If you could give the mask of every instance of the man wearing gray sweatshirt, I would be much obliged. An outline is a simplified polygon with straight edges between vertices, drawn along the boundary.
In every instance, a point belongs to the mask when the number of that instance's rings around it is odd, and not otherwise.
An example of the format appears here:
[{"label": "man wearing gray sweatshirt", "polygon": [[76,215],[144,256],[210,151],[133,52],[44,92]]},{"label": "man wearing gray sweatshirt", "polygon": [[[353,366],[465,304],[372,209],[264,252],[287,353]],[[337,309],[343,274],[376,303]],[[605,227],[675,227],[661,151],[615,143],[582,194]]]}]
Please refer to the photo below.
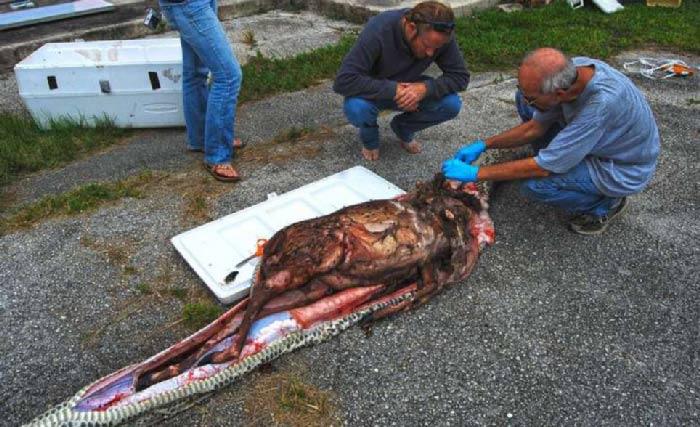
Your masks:
[{"label": "man wearing gray sweatshirt", "polygon": [[[420,144],[413,138],[416,132],[454,118],[461,110],[461,98],[455,93],[466,89],[470,76],[453,34],[455,24],[453,11],[447,6],[434,1],[418,3],[414,8],[384,12],[372,18],[367,24],[352,49],[344,59],[333,86],[334,91],[345,97],[344,111],[351,124],[358,128],[363,147],[362,154],[366,160],[377,160],[379,156],[379,136],[377,117],[381,110],[403,111],[392,119],[390,125],[405,150],[413,154],[420,152]],[[422,74],[434,61],[444,74],[434,79]]]}]

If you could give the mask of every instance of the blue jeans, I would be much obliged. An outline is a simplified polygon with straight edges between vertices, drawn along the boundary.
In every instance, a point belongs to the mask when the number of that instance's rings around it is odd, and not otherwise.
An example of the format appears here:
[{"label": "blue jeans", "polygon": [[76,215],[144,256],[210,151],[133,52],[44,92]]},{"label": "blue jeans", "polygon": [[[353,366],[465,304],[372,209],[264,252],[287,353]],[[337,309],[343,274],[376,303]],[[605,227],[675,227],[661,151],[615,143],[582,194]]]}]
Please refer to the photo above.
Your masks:
[{"label": "blue jeans", "polygon": [[[587,164],[583,161],[564,174],[552,174],[547,177],[529,179],[524,181],[521,187],[521,192],[528,198],[560,208],[572,214],[587,214],[598,217],[602,217],[618,204],[621,199],[607,196],[600,192],[593,182]],[[532,143],[534,149],[536,153],[541,149],[547,146],[562,128],[559,124],[555,122],[548,130],[545,135]],[[518,113],[523,121],[528,121],[533,118],[533,108],[527,105],[521,93],[517,91],[515,96]]]},{"label": "blue jeans", "polygon": [[[424,100],[419,103],[418,112],[404,112],[394,117],[391,122],[391,128],[400,140],[406,142],[413,141],[414,133],[456,117],[461,108],[461,98],[453,92],[438,100]],[[365,148],[370,149],[376,149],[379,145],[379,132],[377,122],[378,113],[382,110],[391,110],[400,111],[393,99],[381,100],[371,100],[359,97],[347,97],[344,103],[344,112],[350,123],[359,129],[360,138]]]},{"label": "blue jeans", "polygon": [[[205,162],[211,165],[229,163],[233,155],[234,124],[237,99],[242,79],[242,71],[216,14],[217,7],[216,0],[159,0],[160,6],[170,26],[180,33],[182,49],[183,71],[183,98],[184,112],[187,131],[188,148],[194,150],[204,150]],[[212,86],[207,88],[207,78],[210,71],[212,75]]]}]

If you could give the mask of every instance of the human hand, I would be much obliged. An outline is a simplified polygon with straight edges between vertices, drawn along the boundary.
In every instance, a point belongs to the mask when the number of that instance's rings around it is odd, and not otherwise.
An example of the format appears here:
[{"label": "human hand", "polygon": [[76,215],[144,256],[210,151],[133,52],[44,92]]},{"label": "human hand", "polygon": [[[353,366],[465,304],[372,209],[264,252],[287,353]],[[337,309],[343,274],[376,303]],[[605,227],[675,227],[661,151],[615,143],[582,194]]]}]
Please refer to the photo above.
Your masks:
[{"label": "human hand", "polygon": [[478,175],[479,167],[471,165],[456,159],[448,159],[442,163],[442,170],[446,178],[466,182],[476,182],[478,179]]},{"label": "human hand", "polygon": [[486,143],[482,140],[476,140],[471,143],[462,147],[457,152],[453,158],[466,163],[471,163],[478,159],[481,154],[486,150]]},{"label": "human hand", "polygon": [[396,93],[394,100],[397,104],[398,108],[404,111],[417,111],[419,102],[425,97],[427,91],[427,87],[425,83],[421,82],[415,83],[398,83]]}]

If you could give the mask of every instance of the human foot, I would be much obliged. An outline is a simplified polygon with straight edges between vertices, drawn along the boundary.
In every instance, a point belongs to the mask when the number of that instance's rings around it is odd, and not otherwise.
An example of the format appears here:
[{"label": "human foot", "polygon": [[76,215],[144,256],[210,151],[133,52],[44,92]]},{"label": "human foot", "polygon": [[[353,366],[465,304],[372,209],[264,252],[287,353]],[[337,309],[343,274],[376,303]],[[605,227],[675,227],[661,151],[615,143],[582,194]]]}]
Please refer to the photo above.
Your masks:
[{"label": "human foot", "polygon": [[365,159],[369,161],[375,161],[379,159],[379,149],[370,149],[362,148],[362,154]]},{"label": "human foot", "polygon": [[417,154],[421,152],[422,148],[419,142],[415,140],[413,140],[407,143],[402,141],[401,140],[401,145],[403,149],[412,154]]},{"label": "human foot", "polygon": [[237,181],[241,179],[241,177],[234,167],[230,163],[222,164],[212,165],[205,163],[204,164],[205,169],[216,179],[223,182],[232,182]]}]

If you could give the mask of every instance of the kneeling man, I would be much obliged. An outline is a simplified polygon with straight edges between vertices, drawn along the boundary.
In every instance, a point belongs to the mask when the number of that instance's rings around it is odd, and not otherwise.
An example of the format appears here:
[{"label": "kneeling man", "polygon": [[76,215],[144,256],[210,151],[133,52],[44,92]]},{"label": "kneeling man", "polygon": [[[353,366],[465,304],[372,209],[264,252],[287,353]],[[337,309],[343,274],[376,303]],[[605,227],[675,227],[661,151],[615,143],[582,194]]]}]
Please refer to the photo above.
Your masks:
[{"label": "kneeling man", "polygon": [[[371,19],[367,24],[352,49],[344,59],[333,86],[334,91],[344,96],[344,111],[349,121],[357,128],[363,145],[362,154],[366,160],[377,160],[379,156],[379,135],[377,116],[381,110],[391,110],[404,111],[391,120],[391,128],[407,151],[414,154],[420,152],[421,147],[414,137],[416,132],[454,118],[461,108],[461,98],[455,93],[466,89],[469,81],[469,75],[462,55],[453,36],[454,24],[454,12],[447,6],[435,1],[418,3],[414,8],[383,12]],[[434,61],[444,73],[435,79],[421,75]]]},{"label": "kneeling man", "polygon": [[[454,158],[443,162],[443,171],[448,178],[465,181],[524,179],[522,190],[526,196],[565,210],[573,215],[569,222],[570,230],[580,234],[599,234],[626,208],[627,197],[643,190],[652,180],[660,150],[659,132],[652,112],[643,95],[627,77],[603,62],[584,57],[570,59],[557,49],[541,48],[527,55],[519,68],[516,101],[523,124],[485,140],[478,140],[460,149]],[[470,164],[486,149],[517,147],[531,142],[536,155],[526,159],[479,167]]]}]

